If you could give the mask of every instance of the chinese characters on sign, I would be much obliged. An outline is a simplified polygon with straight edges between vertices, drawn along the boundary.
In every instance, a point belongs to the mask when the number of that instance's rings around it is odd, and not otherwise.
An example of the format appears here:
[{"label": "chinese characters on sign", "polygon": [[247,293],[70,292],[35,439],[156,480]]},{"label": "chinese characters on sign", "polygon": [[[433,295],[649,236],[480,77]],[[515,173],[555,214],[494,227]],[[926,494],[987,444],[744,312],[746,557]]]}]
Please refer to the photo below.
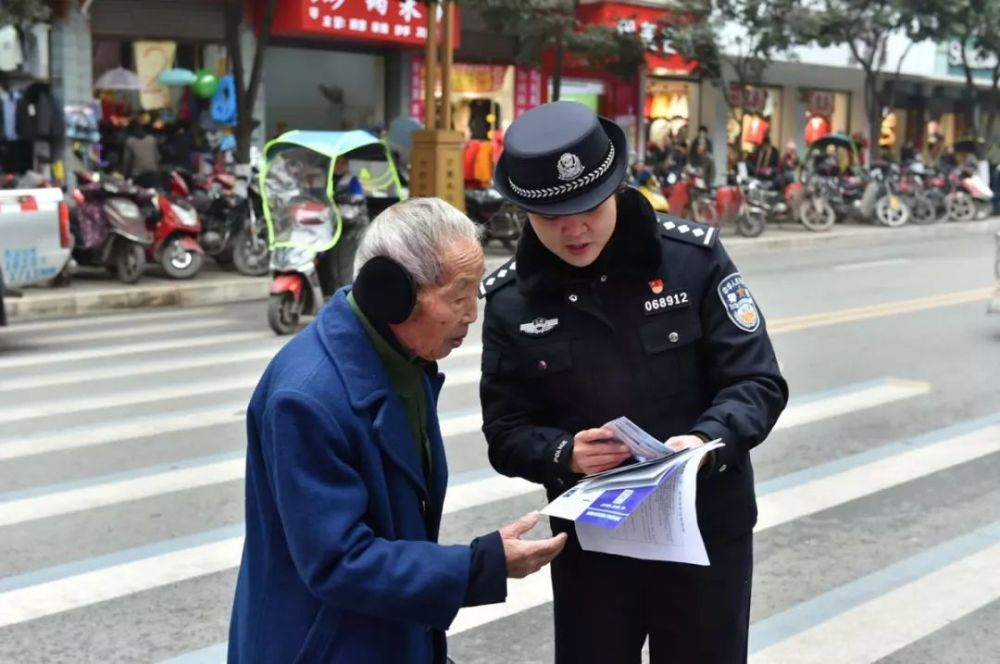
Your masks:
[{"label": "chinese characters on sign", "polygon": [[647,51],[669,54],[675,53],[669,46],[669,42],[664,38],[663,27],[660,23],[648,20],[641,21],[633,18],[623,18],[618,20],[617,26],[619,34],[637,35]]},{"label": "chinese characters on sign", "polygon": [[[427,36],[427,6],[418,0],[297,0],[297,2],[279,3],[273,26],[275,35],[294,34],[324,34],[344,36],[362,40],[418,45],[425,43]],[[440,24],[443,17],[443,5],[437,4],[437,19]],[[456,21],[456,40],[458,22]]]},{"label": "chinese characters on sign", "polygon": [[514,91],[514,115],[515,119],[528,110],[542,103],[542,76],[539,70],[520,66],[515,68]]},{"label": "chinese characters on sign", "polygon": [[[500,91],[503,86],[507,67],[503,65],[492,65],[462,64],[458,63],[453,66],[451,79],[453,92],[460,93],[477,93],[486,95]],[[411,100],[410,113],[412,117],[422,118],[425,107],[425,78],[424,59],[415,56],[411,61],[410,77],[411,81]],[[440,71],[437,80],[437,91],[441,92],[441,80]]]}]

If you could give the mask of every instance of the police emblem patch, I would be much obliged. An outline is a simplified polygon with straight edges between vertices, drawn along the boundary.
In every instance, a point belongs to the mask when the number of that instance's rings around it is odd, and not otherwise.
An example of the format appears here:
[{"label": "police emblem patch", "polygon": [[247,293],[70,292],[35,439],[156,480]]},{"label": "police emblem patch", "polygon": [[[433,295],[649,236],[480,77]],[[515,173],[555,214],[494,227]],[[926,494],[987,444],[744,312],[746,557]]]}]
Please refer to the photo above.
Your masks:
[{"label": "police emblem patch", "polygon": [[530,336],[541,336],[550,332],[558,326],[559,322],[558,318],[548,319],[540,317],[528,323],[524,323],[519,326],[520,333]]},{"label": "police emblem patch", "polygon": [[560,157],[557,163],[558,177],[560,180],[567,181],[574,180],[582,174],[584,167],[580,159],[577,155],[570,153],[563,153]]},{"label": "police emblem patch", "polygon": [[734,273],[722,279],[718,287],[719,296],[729,318],[739,328],[747,332],[754,332],[760,327],[760,316],[755,302],[740,273]]},{"label": "police emblem patch", "polygon": [[658,295],[663,292],[664,286],[664,282],[660,279],[655,279],[648,282],[652,293]]}]

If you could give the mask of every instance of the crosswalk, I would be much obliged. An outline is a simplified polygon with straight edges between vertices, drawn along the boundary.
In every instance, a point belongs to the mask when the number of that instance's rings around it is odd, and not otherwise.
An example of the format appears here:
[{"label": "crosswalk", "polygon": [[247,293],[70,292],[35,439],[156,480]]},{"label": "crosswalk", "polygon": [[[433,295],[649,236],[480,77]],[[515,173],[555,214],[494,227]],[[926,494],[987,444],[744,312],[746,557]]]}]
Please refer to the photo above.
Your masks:
[{"label": "crosswalk", "polygon": [[[233,585],[242,547],[243,433],[246,403],[261,370],[286,340],[273,337],[253,304],[31,323],[0,332],[0,662],[63,661],[136,661],[123,653],[146,648],[142,661],[223,662]],[[996,463],[1000,449],[1000,411],[974,414],[957,423],[941,419],[917,433],[893,437],[881,429],[866,448],[840,451],[836,438],[854,423],[906,418],[908,413],[930,410],[938,397],[936,384],[918,371],[909,372],[875,366],[793,398],[767,446],[794,451],[797,441],[830,439],[809,449],[818,457],[806,465],[771,473],[765,458],[758,483],[759,521],[755,534],[766,549],[770,538],[799,539],[790,533],[819,518],[850,535],[852,508],[978,463]],[[1000,599],[1000,544],[1000,521],[940,540],[929,534],[924,549],[868,570],[847,582],[823,587],[805,601],[787,600],[771,588],[760,603],[776,609],[753,619],[751,661],[761,664],[792,662],[875,662]],[[450,541],[467,541],[545,503],[543,491],[526,481],[498,476],[488,467],[476,394],[481,347],[469,343],[442,364],[448,378],[441,400],[441,423],[452,471],[443,529]],[[522,617],[546,610],[552,599],[547,571],[510,583],[508,603],[462,610],[449,632],[455,661],[509,662],[501,651],[483,653],[478,637],[495,634],[548,648],[551,637],[547,622],[529,634],[506,629]],[[792,338],[806,321],[800,317],[771,323]],[[101,636],[77,647],[59,640],[83,632]],[[41,565],[25,542],[41,542],[50,547]],[[161,625],[155,632],[138,635],[129,622]],[[820,556],[797,561],[804,569],[825,564]],[[922,311],[908,304],[885,315]],[[871,320],[868,309],[845,321]],[[815,326],[836,325],[828,315]]]}]

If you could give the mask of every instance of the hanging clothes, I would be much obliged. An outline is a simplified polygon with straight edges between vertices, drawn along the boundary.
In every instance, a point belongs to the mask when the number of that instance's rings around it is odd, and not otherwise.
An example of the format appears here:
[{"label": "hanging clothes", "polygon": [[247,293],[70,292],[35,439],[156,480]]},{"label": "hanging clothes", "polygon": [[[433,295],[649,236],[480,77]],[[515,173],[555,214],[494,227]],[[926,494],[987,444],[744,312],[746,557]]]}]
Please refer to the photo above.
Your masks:
[{"label": "hanging clothes", "polygon": [[744,137],[745,142],[757,145],[762,144],[769,131],[769,122],[763,118],[757,117],[753,117],[749,122]]},{"label": "hanging clothes", "polygon": [[11,141],[18,140],[17,131],[17,108],[21,98],[21,93],[15,90],[5,91],[0,88],[0,122],[0,135],[4,140]]},{"label": "hanging clothes", "polygon": [[49,45],[49,38],[50,26],[46,24],[36,24],[24,32],[25,43],[24,56],[25,67],[27,71],[37,78],[48,78],[50,68]]},{"label": "hanging clothes", "polygon": [[61,138],[64,134],[63,113],[56,110],[56,105],[50,87],[47,83],[34,83],[24,91],[17,110],[17,134],[20,139],[30,141]]},{"label": "hanging clothes", "polygon": [[24,61],[19,34],[16,28],[11,25],[0,27],[0,71],[14,71],[19,69]]},{"label": "hanging clothes", "polygon": [[482,144],[480,141],[470,140],[466,146],[463,157],[463,179],[467,182],[473,182],[475,179],[475,166],[478,153]]},{"label": "hanging clothes", "polygon": [[805,140],[806,144],[811,144],[832,132],[829,121],[825,118],[821,116],[814,116],[806,122],[805,133]]},{"label": "hanging clothes", "polygon": [[492,160],[493,147],[491,143],[486,142],[481,144],[475,159],[474,170],[474,179],[478,181],[483,187],[488,187],[492,181],[493,173],[493,158]]}]

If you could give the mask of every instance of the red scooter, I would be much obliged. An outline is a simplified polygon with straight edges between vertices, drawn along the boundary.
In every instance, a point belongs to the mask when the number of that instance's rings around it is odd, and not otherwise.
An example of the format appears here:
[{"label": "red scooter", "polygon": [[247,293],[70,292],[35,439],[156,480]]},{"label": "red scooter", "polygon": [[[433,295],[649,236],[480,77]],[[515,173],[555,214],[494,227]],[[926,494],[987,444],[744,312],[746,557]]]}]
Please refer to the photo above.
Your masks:
[{"label": "red scooter", "polygon": [[202,267],[204,260],[204,251],[199,242],[201,223],[197,212],[189,199],[190,191],[183,177],[176,172],[171,172],[169,178],[169,193],[158,192],[152,201],[153,209],[146,219],[154,238],[153,243],[147,250],[147,258],[160,264],[169,277],[177,279],[189,279],[196,275]]}]

